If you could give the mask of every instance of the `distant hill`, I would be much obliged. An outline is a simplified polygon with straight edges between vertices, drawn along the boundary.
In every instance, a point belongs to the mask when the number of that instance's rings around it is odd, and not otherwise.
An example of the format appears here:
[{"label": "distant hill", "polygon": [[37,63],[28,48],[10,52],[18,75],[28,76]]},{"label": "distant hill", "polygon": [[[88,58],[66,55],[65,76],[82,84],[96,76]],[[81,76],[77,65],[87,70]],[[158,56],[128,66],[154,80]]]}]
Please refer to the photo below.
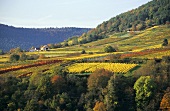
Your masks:
[{"label": "distant hill", "polygon": [[63,41],[69,38],[70,37],[75,36],[79,36],[86,32],[90,30],[90,28],[77,28],[73,27],[59,28],[17,28],[15,27],[2,24],[0,24],[0,49],[7,51],[11,49],[12,48],[20,47],[22,49],[27,50],[33,46],[36,47],[38,47],[45,44],[53,43],[58,43]]},{"label": "distant hill", "polygon": [[158,25],[169,24],[170,22],[170,0],[153,0],[137,8],[126,12],[116,16],[116,17],[111,18],[111,19],[100,24],[95,28],[89,31],[78,38],[79,43],[77,44],[82,44],[98,40],[99,39],[107,38],[108,36],[114,34],[112,33],[131,31],[138,31],[146,29],[153,26]]}]

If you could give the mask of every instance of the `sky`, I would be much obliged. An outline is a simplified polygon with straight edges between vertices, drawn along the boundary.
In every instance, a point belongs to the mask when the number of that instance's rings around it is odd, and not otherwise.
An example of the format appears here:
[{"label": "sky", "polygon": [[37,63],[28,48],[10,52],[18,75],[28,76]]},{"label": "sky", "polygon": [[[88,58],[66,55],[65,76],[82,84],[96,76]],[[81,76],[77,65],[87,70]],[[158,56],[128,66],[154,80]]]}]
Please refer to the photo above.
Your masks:
[{"label": "sky", "polygon": [[100,24],[104,21],[106,21],[115,16],[122,13],[138,7],[152,0],[0,0],[0,23],[2,24],[11,25],[16,27],[33,28],[38,28],[59,27],[76,27],[93,28],[98,27],[96,26]]}]

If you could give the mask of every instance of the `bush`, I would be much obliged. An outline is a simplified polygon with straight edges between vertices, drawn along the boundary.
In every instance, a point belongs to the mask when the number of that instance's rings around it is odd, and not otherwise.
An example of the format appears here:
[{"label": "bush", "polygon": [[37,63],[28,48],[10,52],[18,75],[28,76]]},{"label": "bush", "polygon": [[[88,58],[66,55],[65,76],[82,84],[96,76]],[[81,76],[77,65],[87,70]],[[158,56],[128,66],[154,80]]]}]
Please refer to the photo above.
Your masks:
[{"label": "bush", "polygon": [[162,46],[168,46],[168,40],[167,39],[163,39],[165,40],[163,41]]},{"label": "bush", "polygon": [[81,54],[86,54],[86,51],[84,50],[82,50]]},{"label": "bush", "polygon": [[116,48],[115,50],[112,46],[107,46],[104,48],[104,52],[108,53],[112,52],[116,52]]},{"label": "bush", "polygon": [[11,56],[10,54],[10,60],[11,62],[15,62],[19,60],[20,58],[20,56],[16,54],[12,54]]},{"label": "bush", "polygon": [[23,61],[27,60],[28,56],[27,55],[23,53],[22,55],[21,53],[20,60]]}]

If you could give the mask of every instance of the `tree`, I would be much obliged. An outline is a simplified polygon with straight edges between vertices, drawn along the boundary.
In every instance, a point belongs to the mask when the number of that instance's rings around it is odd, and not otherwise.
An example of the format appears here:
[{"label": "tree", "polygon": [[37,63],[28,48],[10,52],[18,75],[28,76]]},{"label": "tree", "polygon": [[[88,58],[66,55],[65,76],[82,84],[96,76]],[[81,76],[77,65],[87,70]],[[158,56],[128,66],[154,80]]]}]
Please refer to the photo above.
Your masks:
[{"label": "tree", "polygon": [[61,93],[63,94],[58,94],[53,96],[53,98],[50,98],[45,101],[45,105],[48,107],[50,107],[51,108],[56,110],[54,111],[63,111],[68,110],[66,111],[71,111],[71,101],[67,93]]},{"label": "tree", "polygon": [[26,54],[22,53],[20,57],[20,60],[23,61],[27,60],[27,56],[28,57]]},{"label": "tree", "polygon": [[11,54],[9,59],[11,62],[15,62],[19,60],[20,58],[20,56],[16,54],[12,54],[12,56]]},{"label": "tree", "polygon": [[24,109],[24,111],[38,111],[38,106],[39,108],[38,101],[38,100],[34,98],[33,98],[29,101],[27,101],[27,103]]},{"label": "tree", "polygon": [[105,88],[107,85],[108,81],[113,74],[113,73],[107,70],[103,69],[99,69],[97,70],[90,75],[88,79],[88,84],[87,82],[88,86],[88,89],[91,90]]},{"label": "tree", "polygon": [[41,77],[37,88],[36,91],[39,92],[41,99],[43,99],[47,98],[51,96],[51,87],[52,85],[51,84],[50,77],[46,75],[47,76],[43,76]]},{"label": "tree", "polygon": [[110,46],[106,46],[104,49],[104,52],[108,53],[112,52],[116,52],[116,48],[115,50],[112,46],[108,45]]},{"label": "tree", "polygon": [[75,36],[72,40],[72,45],[77,45],[78,43],[78,38],[76,37]]},{"label": "tree", "polygon": [[63,77],[65,77],[66,76],[68,72],[65,68],[66,67],[60,66],[56,66],[58,67],[54,67],[52,71],[52,75],[59,75]]},{"label": "tree", "polygon": [[101,102],[97,101],[94,108],[92,109],[95,111],[106,111],[106,108],[103,102]]},{"label": "tree", "polygon": [[88,93],[86,93],[85,98],[85,106],[86,110],[93,109],[94,106],[96,102],[96,100],[103,101],[104,99],[104,95],[103,90],[106,88],[108,81],[113,74],[113,73],[107,70],[103,69],[98,69],[90,75],[87,81]]},{"label": "tree", "polygon": [[52,84],[53,88],[54,94],[63,92],[65,88],[65,80],[62,76],[58,75],[54,75],[51,79]]},{"label": "tree", "polygon": [[156,88],[156,84],[155,84],[153,79],[149,76],[142,76],[135,82],[134,86],[135,92],[136,90],[136,95],[135,99],[137,106],[138,109],[140,110],[144,110],[144,109],[149,102],[150,100],[153,96]]},{"label": "tree", "polygon": [[168,40],[166,39],[165,38],[162,44],[162,46],[167,46],[168,44]]},{"label": "tree", "polygon": [[166,109],[170,109],[170,91],[169,93],[165,93],[160,104],[160,109],[165,110]]},{"label": "tree", "polygon": [[125,111],[133,111],[135,110],[135,106],[134,102],[135,104],[134,92],[132,88],[131,87],[133,83],[131,78],[120,75],[117,75],[113,74],[115,75],[111,76],[110,80],[108,82],[107,89],[107,93],[105,95],[105,99],[106,109],[109,111],[121,111],[125,109],[127,110]]},{"label": "tree", "polygon": [[10,104],[9,102],[7,106],[8,110],[9,111],[14,111],[16,108],[16,104],[14,102],[10,102]]}]

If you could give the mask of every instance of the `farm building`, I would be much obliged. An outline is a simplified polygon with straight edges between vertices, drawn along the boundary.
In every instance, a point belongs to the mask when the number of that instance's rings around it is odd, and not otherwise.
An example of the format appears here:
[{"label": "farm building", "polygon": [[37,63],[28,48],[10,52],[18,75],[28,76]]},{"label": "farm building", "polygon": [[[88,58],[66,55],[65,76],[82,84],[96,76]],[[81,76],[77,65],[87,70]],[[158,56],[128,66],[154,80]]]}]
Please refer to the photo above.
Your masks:
[{"label": "farm building", "polygon": [[49,49],[50,48],[46,45],[45,45],[41,47],[41,51],[48,51]]}]

